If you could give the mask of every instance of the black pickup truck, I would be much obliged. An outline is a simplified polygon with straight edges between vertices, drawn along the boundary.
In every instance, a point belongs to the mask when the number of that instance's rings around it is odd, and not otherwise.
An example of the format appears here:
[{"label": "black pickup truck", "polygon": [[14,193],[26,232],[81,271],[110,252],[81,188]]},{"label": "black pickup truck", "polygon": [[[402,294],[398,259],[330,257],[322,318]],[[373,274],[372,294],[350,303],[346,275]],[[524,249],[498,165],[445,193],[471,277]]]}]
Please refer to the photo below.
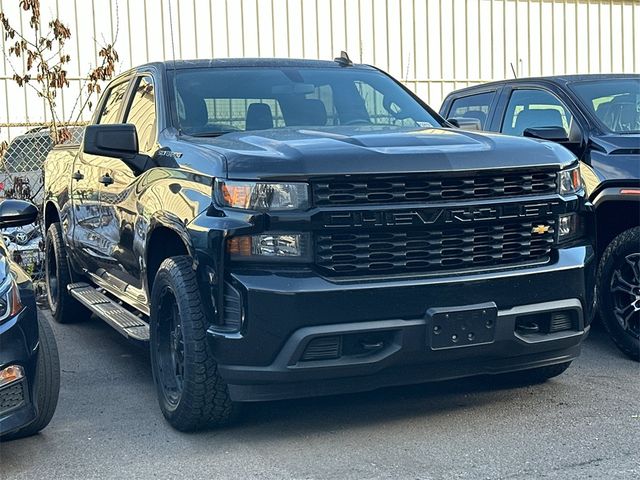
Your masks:
[{"label": "black pickup truck", "polygon": [[46,161],[45,211],[48,295],[55,320],[73,322],[94,313],[129,338],[150,344],[152,368],[162,412],[174,427],[185,431],[221,424],[234,417],[238,403],[375,389],[385,386],[516,371],[521,380],[536,382],[561,374],[578,354],[589,328],[594,254],[584,234],[584,195],[575,155],[551,142],[464,132],[453,128],[401,84],[375,67],[353,64],[344,55],[334,61],[272,60],[262,59],[182,61],[144,65],[119,76],[107,87],[80,147],[56,147]]},{"label": "black pickup truck", "polygon": [[619,348],[631,358],[640,361],[640,75],[604,74],[600,75],[576,75],[536,78],[525,78],[485,84],[453,92],[444,101],[440,113],[461,127],[537,138],[557,142],[572,151],[581,161],[581,170],[587,195],[594,208],[596,253],[599,265],[597,274],[598,308],[602,322]]}]

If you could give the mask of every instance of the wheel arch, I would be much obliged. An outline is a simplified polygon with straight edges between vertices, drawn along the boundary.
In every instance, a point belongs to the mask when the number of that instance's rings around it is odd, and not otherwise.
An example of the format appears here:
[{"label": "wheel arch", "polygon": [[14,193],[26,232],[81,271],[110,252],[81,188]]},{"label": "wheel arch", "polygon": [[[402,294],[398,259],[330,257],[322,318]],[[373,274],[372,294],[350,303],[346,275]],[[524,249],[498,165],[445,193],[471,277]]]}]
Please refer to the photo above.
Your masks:
[{"label": "wheel arch", "polygon": [[44,220],[44,227],[46,233],[51,224],[62,221],[61,220],[59,209],[55,202],[50,200],[45,203],[43,212]]},{"label": "wheel arch", "polygon": [[609,187],[601,191],[594,200],[596,231],[596,246],[599,257],[602,254],[611,241],[619,234],[626,230],[640,225],[640,194],[624,194],[625,187]]},{"label": "wheel arch", "polygon": [[193,247],[189,237],[188,233],[173,222],[156,219],[149,230],[145,250],[145,274],[148,294],[151,295],[154,280],[157,272],[162,262],[168,257],[182,255],[187,255],[195,259]]}]

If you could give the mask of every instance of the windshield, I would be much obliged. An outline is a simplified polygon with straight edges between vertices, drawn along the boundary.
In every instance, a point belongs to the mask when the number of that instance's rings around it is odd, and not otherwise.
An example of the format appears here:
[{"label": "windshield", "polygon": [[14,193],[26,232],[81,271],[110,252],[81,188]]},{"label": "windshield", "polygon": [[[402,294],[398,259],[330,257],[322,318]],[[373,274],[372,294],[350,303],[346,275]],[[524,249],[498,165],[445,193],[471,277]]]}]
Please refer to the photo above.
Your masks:
[{"label": "windshield", "polygon": [[317,127],[348,125],[374,125],[420,127],[440,126],[439,122],[403,89],[390,78],[378,71],[359,68],[303,67],[260,68],[254,67],[234,68],[219,67],[176,70],[175,75],[176,109],[179,129],[185,134],[200,136],[213,136],[236,131],[248,131],[292,127]]},{"label": "windshield", "polygon": [[596,81],[577,82],[570,85],[582,102],[604,125],[608,129],[617,133],[640,133],[640,78],[636,79],[615,79]]}]

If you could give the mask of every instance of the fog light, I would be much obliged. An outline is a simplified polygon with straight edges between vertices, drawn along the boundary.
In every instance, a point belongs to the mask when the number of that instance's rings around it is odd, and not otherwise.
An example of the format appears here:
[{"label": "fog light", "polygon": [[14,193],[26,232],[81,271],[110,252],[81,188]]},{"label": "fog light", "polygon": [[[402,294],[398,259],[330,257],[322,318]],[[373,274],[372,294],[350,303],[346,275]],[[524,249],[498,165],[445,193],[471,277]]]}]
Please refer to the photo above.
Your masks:
[{"label": "fog light", "polygon": [[234,260],[245,260],[250,259],[275,260],[280,259],[305,260],[310,251],[309,246],[309,239],[308,235],[302,234],[274,234],[233,237],[228,241],[227,248],[229,253]]},{"label": "fog light", "polygon": [[558,222],[558,241],[564,241],[576,238],[582,235],[583,228],[581,218],[578,214],[566,214],[560,216]]},{"label": "fog light", "polygon": [[21,366],[17,365],[12,365],[0,370],[0,387],[7,385],[24,377],[24,370]]}]

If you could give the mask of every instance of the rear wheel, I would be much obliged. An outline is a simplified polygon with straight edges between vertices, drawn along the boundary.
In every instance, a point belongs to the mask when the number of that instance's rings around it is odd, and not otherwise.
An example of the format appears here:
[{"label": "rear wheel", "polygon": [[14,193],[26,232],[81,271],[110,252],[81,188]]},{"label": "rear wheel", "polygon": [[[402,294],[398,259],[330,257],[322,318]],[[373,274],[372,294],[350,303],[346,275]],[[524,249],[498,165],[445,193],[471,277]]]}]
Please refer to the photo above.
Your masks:
[{"label": "rear wheel", "polygon": [[217,366],[206,338],[206,318],[203,312],[197,281],[190,257],[176,255],[163,261],[154,280],[151,299],[150,340],[152,370],[162,413],[173,427],[182,431],[193,431],[228,423],[234,415],[237,405],[231,402],[227,386],[219,375]]},{"label": "rear wheel", "polygon": [[619,349],[632,359],[639,361],[640,357],[640,227],[634,227],[618,235],[607,247],[600,261],[597,278],[598,300],[599,313],[605,328]]},{"label": "rear wheel", "polygon": [[34,421],[26,427],[9,436],[8,438],[19,438],[33,435],[46,427],[50,422],[56,409],[58,400],[60,384],[60,366],[57,346],[53,332],[47,320],[40,316],[38,320],[39,330],[39,345],[37,367],[37,371],[35,381],[36,400],[38,411],[38,415]]},{"label": "rear wheel", "polygon": [[70,323],[80,321],[90,317],[91,312],[71,296],[67,289],[68,285],[72,283],[70,270],[63,241],[61,224],[57,223],[52,223],[47,231],[45,247],[45,268],[47,297],[52,316],[57,323]]}]

